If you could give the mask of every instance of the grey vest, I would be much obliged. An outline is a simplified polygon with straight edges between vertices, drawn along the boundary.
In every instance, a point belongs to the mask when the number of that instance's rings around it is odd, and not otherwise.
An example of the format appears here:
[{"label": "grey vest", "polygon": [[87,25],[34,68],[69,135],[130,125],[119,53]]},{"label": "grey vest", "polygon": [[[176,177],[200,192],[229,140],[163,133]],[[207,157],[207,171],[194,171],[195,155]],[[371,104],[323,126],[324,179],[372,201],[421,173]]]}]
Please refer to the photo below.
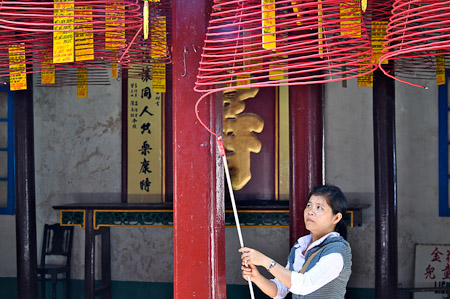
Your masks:
[{"label": "grey vest", "polygon": [[[340,236],[338,237],[334,237],[328,238],[320,244],[309,250],[305,257],[305,262],[307,261],[310,255],[326,244],[330,244],[325,247],[314,257],[306,269],[305,273],[309,271],[318,262],[321,257],[331,253],[340,253],[343,257],[344,263],[344,267],[339,276],[319,289],[314,292],[304,296],[293,294],[292,299],[310,299],[314,298],[327,299],[343,299],[346,291],[346,286],[351,274],[352,257],[350,245]],[[288,258],[290,269],[292,272],[295,255],[295,251],[297,248],[293,247]]]}]

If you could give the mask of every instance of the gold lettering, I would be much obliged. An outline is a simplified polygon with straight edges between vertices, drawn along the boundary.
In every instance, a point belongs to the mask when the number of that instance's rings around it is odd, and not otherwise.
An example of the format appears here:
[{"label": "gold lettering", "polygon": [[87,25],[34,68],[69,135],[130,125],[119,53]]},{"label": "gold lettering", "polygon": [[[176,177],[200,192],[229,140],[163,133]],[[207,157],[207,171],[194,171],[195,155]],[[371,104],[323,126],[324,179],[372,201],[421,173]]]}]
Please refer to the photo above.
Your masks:
[{"label": "gold lettering", "polygon": [[223,101],[224,105],[223,113],[224,121],[223,125],[224,137],[224,146],[228,152],[227,157],[233,189],[238,190],[242,189],[251,179],[251,169],[250,152],[259,153],[262,145],[260,141],[254,133],[261,133],[264,127],[264,122],[262,118],[256,114],[252,113],[242,113],[245,108],[244,100],[255,97],[260,88],[252,88],[248,89],[226,90],[223,95],[224,99]]}]

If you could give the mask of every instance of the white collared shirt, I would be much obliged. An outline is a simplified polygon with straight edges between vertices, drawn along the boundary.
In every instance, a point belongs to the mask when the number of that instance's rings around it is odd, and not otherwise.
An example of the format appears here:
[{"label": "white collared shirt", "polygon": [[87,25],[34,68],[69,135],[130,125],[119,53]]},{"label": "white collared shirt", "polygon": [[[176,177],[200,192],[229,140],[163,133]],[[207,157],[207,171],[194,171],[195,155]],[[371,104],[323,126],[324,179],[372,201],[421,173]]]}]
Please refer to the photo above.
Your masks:
[{"label": "white collared shirt", "polygon": [[[310,244],[312,238],[312,234],[299,238],[295,246],[296,248],[293,268],[294,270],[291,274],[291,288],[289,289],[276,278],[271,280],[276,283],[278,291],[277,296],[273,299],[282,299],[290,292],[294,294],[305,295],[312,293],[333,280],[338,277],[344,266],[344,261],[342,255],[339,253],[332,253],[322,257],[320,259],[310,270],[303,274],[299,273],[305,262],[305,256],[310,249],[322,243],[326,239],[330,237],[336,237],[341,236],[336,232],[331,232],[321,238]],[[303,253],[308,246],[308,249],[304,256]],[[289,261],[285,268],[289,269]]]}]

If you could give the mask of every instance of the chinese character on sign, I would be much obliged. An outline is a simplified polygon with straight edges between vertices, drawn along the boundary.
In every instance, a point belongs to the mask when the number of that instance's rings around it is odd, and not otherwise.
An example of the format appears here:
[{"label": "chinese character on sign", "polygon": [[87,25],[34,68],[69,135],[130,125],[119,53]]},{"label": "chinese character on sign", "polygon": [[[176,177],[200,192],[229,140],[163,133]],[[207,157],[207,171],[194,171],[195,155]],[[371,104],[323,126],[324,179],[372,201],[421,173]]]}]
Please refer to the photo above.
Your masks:
[{"label": "chinese character on sign", "polygon": [[151,94],[151,89],[148,87],[146,87],[141,90],[141,97],[142,99],[146,98],[150,100],[152,95]]},{"label": "chinese character on sign", "polygon": [[148,143],[146,142],[148,141],[144,141],[143,145],[142,145],[141,149],[138,150],[141,152],[141,155],[146,156],[149,152],[150,154],[150,150],[152,150],[152,149]]},{"label": "chinese character on sign", "polygon": [[147,177],[145,180],[141,180],[140,183],[140,189],[142,190],[146,190],[144,191],[149,192],[149,190],[151,183]]},{"label": "chinese character on sign", "polygon": [[151,124],[147,122],[148,123],[143,123],[141,126],[142,132],[141,130],[141,135],[145,133],[144,132],[148,131],[148,134],[151,134],[151,132],[150,128]]},{"label": "chinese character on sign", "polygon": [[432,255],[433,257],[432,262],[435,261],[441,262],[440,255],[442,255],[444,254],[440,252],[436,246],[433,252],[432,251]]},{"label": "chinese character on sign", "polygon": [[130,96],[131,97],[137,97],[137,83],[131,83]]},{"label": "chinese character on sign", "polygon": [[149,81],[151,78],[151,71],[149,67],[150,66],[147,66],[142,68],[142,81],[145,82]]},{"label": "chinese character on sign", "polygon": [[446,266],[442,271],[444,272],[443,280],[444,279],[450,279],[450,265],[448,262]]},{"label": "chinese character on sign", "polygon": [[141,168],[139,173],[145,173],[143,174],[150,173],[152,172],[149,167],[150,167],[150,161],[148,161],[144,158],[143,162],[141,162]]},{"label": "chinese character on sign", "polygon": [[140,114],[139,117],[142,117],[143,114],[146,113],[151,116],[153,116],[153,115],[152,113],[148,111],[148,106],[145,106],[145,107]]},{"label": "chinese character on sign", "polygon": [[426,268],[425,279],[429,278],[430,279],[435,279],[436,277],[434,272],[435,270],[435,268],[430,265],[429,264],[427,268]]},{"label": "chinese character on sign", "polygon": [[447,254],[446,261],[449,262],[450,262],[450,250],[447,250]]}]

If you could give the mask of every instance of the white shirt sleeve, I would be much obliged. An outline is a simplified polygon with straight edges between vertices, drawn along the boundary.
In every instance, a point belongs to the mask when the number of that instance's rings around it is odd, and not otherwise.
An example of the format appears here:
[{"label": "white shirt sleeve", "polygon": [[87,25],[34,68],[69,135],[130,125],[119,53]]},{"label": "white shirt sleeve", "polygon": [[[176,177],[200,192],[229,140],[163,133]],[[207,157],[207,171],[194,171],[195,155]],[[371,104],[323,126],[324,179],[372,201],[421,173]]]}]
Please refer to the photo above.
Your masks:
[{"label": "white shirt sleeve", "polygon": [[[289,290],[291,293],[299,295],[306,295],[312,293],[333,280],[338,277],[344,266],[343,256],[339,253],[331,253],[320,258],[316,265],[309,270],[303,274],[293,271],[291,274],[291,287]],[[277,298],[285,298],[284,297],[274,297]]]},{"label": "white shirt sleeve", "polygon": [[[289,293],[289,289],[282,283],[276,278],[272,279],[271,280],[276,284],[277,288],[277,295],[272,299],[283,299]],[[288,269],[289,269],[289,263],[288,263],[285,268]]]}]

